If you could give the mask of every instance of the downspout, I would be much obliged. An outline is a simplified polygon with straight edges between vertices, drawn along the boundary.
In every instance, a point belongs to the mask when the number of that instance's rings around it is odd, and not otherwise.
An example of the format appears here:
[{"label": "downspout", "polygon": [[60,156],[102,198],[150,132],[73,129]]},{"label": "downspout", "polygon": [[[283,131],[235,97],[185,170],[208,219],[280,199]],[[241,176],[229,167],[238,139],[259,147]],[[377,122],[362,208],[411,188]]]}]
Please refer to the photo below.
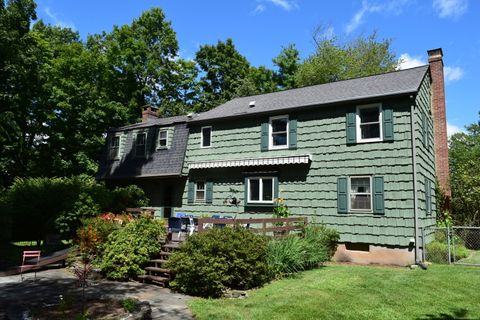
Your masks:
[{"label": "downspout", "polygon": [[418,204],[417,173],[416,148],[415,128],[414,121],[414,113],[416,104],[415,103],[415,96],[410,96],[410,98],[413,102],[410,109],[411,135],[412,161],[413,171],[413,175],[414,215],[414,226],[415,240],[414,244],[415,248],[415,264],[420,266],[422,269],[426,269],[426,265],[422,263],[421,258],[419,246],[419,241],[420,237],[418,215]]}]

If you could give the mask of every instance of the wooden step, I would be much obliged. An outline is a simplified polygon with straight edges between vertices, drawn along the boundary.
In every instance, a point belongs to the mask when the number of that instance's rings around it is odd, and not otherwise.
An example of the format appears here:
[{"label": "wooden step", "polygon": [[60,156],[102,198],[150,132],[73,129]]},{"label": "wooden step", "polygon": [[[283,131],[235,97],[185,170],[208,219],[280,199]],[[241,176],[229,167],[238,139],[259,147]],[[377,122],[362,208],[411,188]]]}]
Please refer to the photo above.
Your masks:
[{"label": "wooden step", "polygon": [[149,281],[166,286],[168,283],[170,279],[167,277],[158,276],[150,275],[140,275],[136,277],[142,281]]},{"label": "wooden step", "polygon": [[148,261],[151,263],[155,264],[159,263],[157,264],[163,264],[167,262],[169,260],[161,259],[153,259]]},{"label": "wooden step", "polygon": [[164,248],[173,249],[177,249],[180,245],[180,243],[174,243],[170,242],[170,243],[165,244],[161,247]]},{"label": "wooden step", "polygon": [[170,269],[165,268],[151,267],[146,267],[145,270],[148,271],[160,273],[170,273]]},{"label": "wooden step", "polygon": [[161,256],[169,256],[173,253],[172,252],[162,251],[158,254]]}]

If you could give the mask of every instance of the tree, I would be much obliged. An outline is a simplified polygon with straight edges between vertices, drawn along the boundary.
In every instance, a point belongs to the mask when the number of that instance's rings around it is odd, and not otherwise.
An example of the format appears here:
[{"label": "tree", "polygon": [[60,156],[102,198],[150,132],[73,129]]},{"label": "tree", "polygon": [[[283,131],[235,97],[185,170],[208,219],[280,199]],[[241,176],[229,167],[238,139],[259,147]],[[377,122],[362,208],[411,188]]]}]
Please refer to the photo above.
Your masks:
[{"label": "tree", "polygon": [[228,39],[224,42],[218,41],[217,45],[205,45],[201,46],[197,53],[195,59],[200,68],[201,72],[200,86],[201,90],[201,106],[195,111],[205,111],[217,106],[224,102],[229,100],[236,96],[238,88],[245,80],[248,76],[250,71],[250,65],[246,58],[237,51],[233,43],[232,39]]},{"label": "tree", "polygon": [[296,87],[295,76],[299,66],[300,57],[299,56],[299,52],[293,43],[286,47],[282,48],[280,54],[272,60],[274,64],[278,67],[278,71],[276,74],[278,83],[280,87],[287,89],[294,88]]},{"label": "tree", "polygon": [[367,37],[360,37],[349,43],[341,44],[337,38],[316,38],[316,51],[300,65],[295,75],[296,86],[303,86],[319,84],[342,80],[352,78],[373,75],[393,71],[398,67],[398,61],[391,49],[391,39],[377,40],[376,32],[373,33]]},{"label": "tree", "polygon": [[248,75],[244,78],[240,80],[239,84],[235,92],[234,97],[248,96],[273,92],[278,90],[278,85],[275,73],[269,69],[264,66],[257,67],[250,67]]},{"label": "tree", "polygon": [[451,204],[454,222],[460,225],[469,225],[480,226],[480,162],[477,160],[480,159],[480,122],[466,126],[466,132],[455,133],[450,139],[449,152],[450,179],[452,194]]},{"label": "tree", "polygon": [[41,124],[41,119],[39,107],[35,102],[35,98],[39,89],[41,82],[39,78],[39,66],[42,60],[42,52],[38,49],[37,40],[30,32],[30,22],[36,19],[35,10],[36,4],[31,0],[11,0],[5,5],[4,1],[0,1],[0,141],[3,145],[0,149],[0,183],[7,186],[16,175],[22,175],[27,169],[30,156],[31,147],[34,143],[36,135],[35,129],[39,128]]},{"label": "tree", "polygon": [[177,98],[177,88],[174,75],[178,72],[176,60],[178,55],[178,43],[170,22],[166,20],[163,11],[159,8],[153,8],[145,12],[130,25],[114,26],[112,32],[88,37],[87,47],[97,55],[104,57],[106,64],[101,85],[105,90],[107,97],[112,101],[118,102],[128,107],[130,122],[135,122],[141,113],[142,105],[152,104],[158,107],[164,103],[168,104]]}]

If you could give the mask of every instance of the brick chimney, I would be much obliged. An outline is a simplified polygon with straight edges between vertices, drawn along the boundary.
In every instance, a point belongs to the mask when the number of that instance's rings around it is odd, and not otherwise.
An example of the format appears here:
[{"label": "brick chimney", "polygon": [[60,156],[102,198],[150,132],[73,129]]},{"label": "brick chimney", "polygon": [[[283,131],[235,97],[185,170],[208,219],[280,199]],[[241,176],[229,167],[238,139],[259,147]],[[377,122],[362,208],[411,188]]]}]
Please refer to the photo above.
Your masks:
[{"label": "brick chimney", "polygon": [[143,107],[142,116],[142,122],[146,122],[158,118],[157,112],[149,105],[147,105]]},{"label": "brick chimney", "polygon": [[428,50],[428,60],[430,68],[430,72],[432,81],[432,111],[434,127],[435,157],[436,173],[438,181],[445,194],[449,198],[451,195],[451,191],[449,181],[448,145],[446,118],[446,114],[445,91],[444,86],[443,53],[441,48]]}]

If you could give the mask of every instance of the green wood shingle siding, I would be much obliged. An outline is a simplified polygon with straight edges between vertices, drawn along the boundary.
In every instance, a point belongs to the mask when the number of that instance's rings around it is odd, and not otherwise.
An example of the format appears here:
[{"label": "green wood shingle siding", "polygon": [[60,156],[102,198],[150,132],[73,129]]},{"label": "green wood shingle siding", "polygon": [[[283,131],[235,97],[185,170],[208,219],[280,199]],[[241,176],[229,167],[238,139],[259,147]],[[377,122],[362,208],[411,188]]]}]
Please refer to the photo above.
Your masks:
[{"label": "green wood shingle siding", "polygon": [[[346,114],[355,108],[354,104],[329,109],[313,110],[296,113],[297,125],[297,150],[284,149],[260,152],[262,123],[268,122],[268,116],[212,123],[212,147],[207,150],[199,148],[200,138],[200,127],[191,127],[184,168],[184,173],[194,178],[211,180],[214,184],[213,204],[187,204],[187,193],[185,191],[182,212],[222,214],[249,216],[253,214],[271,215],[272,208],[249,208],[249,212],[245,214],[244,201],[244,180],[248,172],[261,171],[278,171],[279,185],[279,196],[285,198],[287,204],[293,214],[306,215],[317,222],[322,222],[338,230],[341,234],[341,241],[364,242],[397,246],[407,246],[414,235],[412,164],[410,133],[410,99],[379,101],[393,110],[392,117],[395,140],[391,142],[362,143],[351,145],[346,144]],[[367,175],[382,177],[384,181],[384,213],[379,215],[371,213],[339,213],[337,207],[337,181],[340,176]],[[270,156],[298,155],[310,154],[313,160],[310,165],[290,165],[262,168],[254,167],[196,170],[188,171],[186,166],[189,161],[200,161],[224,159],[240,159]],[[240,199],[241,203],[238,207],[225,204],[225,199],[233,196]]]},{"label": "green wood shingle siding", "polygon": [[[431,110],[431,86],[429,73],[427,73],[425,78],[421,85],[417,96],[415,100],[415,112],[414,116],[415,122],[416,152],[417,158],[417,180],[419,219],[419,225],[422,229],[424,227],[435,226],[436,220],[436,204],[435,206],[436,197],[434,188],[436,179],[435,172],[435,158],[433,141],[433,120]],[[425,184],[431,181],[430,194],[427,193],[427,187]],[[431,198],[431,208],[428,208],[427,202],[427,198]],[[431,213],[428,213],[429,209]]]}]

